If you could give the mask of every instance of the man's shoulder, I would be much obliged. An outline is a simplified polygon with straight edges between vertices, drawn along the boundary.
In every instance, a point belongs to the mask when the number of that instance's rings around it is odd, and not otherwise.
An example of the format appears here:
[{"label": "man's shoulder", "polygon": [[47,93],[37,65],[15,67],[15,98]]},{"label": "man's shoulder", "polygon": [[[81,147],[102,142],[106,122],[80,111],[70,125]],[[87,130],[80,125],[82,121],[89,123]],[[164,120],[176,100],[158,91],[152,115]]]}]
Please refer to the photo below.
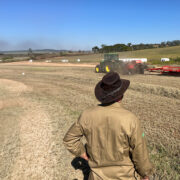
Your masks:
[{"label": "man's shoulder", "polygon": [[135,119],[133,118],[137,118],[135,114],[129,110],[125,108],[123,108],[123,113],[130,118]]},{"label": "man's shoulder", "polygon": [[79,122],[82,124],[86,123],[87,125],[87,120],[88,122],[90,118],[94,115],[95,115],[95,112],[97,108],[97,106],[92,106],[90,107],[89,107],[82,111],[81,116],[80,114]]},{"label": "man's shoulder", "polygon": [[97,106],[93,106],[86,108],[87,109],[83,110],[82,115],[83,115],[86,114],[84,115],[91,113],[96,112],[94,111],[98,111],[99,107],[100,106],[95,105]]},{"label": "man's shoulder", "polygon": [[103,113],[107,114],[106,113],[114,115],[120,116],[124,115],[123,116],[128,117],[128,119],[137,119],[136,115],[134,113],[127,109],[122,106],[120,107],[115,107],[115,108],[111,106],[108,106],[104,107],[100,105],[95,105],[97,106],[92,106],[85,109],[82,113],[82,115],[88,116],[88,115],[96,113],[101,113],[105,114]]}]

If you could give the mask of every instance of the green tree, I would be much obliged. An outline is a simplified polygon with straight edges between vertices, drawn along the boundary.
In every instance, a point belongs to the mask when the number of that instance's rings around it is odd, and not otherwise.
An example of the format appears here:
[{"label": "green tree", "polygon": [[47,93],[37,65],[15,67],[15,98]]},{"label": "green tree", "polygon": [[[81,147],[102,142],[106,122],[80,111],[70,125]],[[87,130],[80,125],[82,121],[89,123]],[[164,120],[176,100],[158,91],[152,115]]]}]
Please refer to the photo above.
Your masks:
[{"label": "green tree", "polygon": [[95,53],[99,52],[99,47],[98,46],[94,46],[92,49],[93,52]]},{"label": "green tree", "polygon": [[28,51],[28,56],[31,58],[29,59],[34,59],[34,57],[33,52],[31,48],[29,48]]}]

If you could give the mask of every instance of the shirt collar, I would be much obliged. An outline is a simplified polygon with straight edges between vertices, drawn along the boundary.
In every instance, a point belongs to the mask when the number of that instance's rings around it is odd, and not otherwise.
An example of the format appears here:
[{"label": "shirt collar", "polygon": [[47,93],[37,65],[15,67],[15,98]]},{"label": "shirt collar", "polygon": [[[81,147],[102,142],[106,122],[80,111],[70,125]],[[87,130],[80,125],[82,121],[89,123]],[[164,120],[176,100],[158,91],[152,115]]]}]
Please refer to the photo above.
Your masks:
[{"label": "shirt collar", "polygon": [[[116,108],[121,107],[122,107],[122,102],[116,102],[110,105],[104,106],[102,107],[118,107]],[[101,106],[100,104],[99,106]]]},{"label": "shirt collar", "polygon": [[122,107],[122,102],[116,102],[111,105],[109,106],[114,107]]}]

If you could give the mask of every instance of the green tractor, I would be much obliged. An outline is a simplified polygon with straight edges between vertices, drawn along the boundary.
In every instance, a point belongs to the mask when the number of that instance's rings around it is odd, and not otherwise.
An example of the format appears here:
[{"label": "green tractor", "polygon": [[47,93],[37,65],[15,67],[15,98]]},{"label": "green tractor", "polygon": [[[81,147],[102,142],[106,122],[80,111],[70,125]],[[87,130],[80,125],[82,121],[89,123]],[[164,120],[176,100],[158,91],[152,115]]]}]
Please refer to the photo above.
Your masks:
[{"label": "green tractor", "polygon": [[115,53],[106,53],[108,54],[104,54],[104,60],[101,61],[95,68],[95,72],[98,73],[107,73],[113,71],[115,71],[121,74],[144,74],[145,65],[140,62],[133,61],[129,62],[124,62],[121,60],[119,60],[119,55]]}]

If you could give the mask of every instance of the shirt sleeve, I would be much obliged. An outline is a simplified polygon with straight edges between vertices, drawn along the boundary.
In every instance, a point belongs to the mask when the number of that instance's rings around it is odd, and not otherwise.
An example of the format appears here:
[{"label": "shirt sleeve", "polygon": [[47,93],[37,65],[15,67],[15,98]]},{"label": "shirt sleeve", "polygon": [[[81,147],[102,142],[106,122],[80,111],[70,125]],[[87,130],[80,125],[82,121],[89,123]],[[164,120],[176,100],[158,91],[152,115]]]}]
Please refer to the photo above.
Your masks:
[{"label": "shirt sleeve", "polygon": [[150,161],[145,138],[141,128],[140,122],[136,117],[134,123],[133,121],[134,126],[132,129],[132,134],[130,138],[130,146],[132,150],[132,160],[135,166],[136,171],[140,174],[139,175],[143,177],[151,175],[153,172],[153,166]]},{"label": "shirt sleeve", "polygon": [[82,142],[81,141],[82,135],[83,137],[83,129],[81,125],[78,119],[78,121],[75,122],[70,128],[66,134],[63,140],[64,143],[66,147],[70,152],[76,156],[79,156],[85,152],[86,152],[85,148]]}]

